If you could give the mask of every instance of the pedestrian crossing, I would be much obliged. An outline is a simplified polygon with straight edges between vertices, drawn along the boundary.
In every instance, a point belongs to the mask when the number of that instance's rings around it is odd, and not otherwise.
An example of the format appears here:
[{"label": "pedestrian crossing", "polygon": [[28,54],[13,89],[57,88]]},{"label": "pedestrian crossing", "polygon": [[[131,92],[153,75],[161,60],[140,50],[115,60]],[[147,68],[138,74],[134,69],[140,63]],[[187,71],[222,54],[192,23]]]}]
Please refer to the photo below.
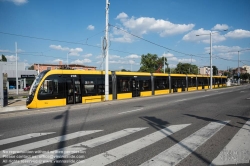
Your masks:
[{"label": "pedestrian crossing", "polygon": [[[175,125],[171,125],[159,130],[138,138],[131,141],[95,155],[86,157],[85,156],[86,151],[92,148],[98,148],[98,146],[104,145],[120,139],[130,137],[134,134],[146,131],[150,128],[146,127],[127,128],[104,135],[101,134],[104,130],[91,130],[75,132],[73,133],[42,140],[9,148],[1,149],[0,156],[2,159],[2,165],[11,166],[35,166],[47,163],[53,165],[56,163],[64,162],[72,166],[92,166],[107,165],[115,162],[137,152],[144,151],[142,150],[149,147],[149,146],[169,137],[173,134],[178,132],[187,130],[192,124],[179,124]],[[176,165],[186,158],[195,151],[227,125],[231,121],[215,121],[209,123],[177,143],[154,156],[141,163],[141,166],[145,166]],[[217,157],[212,160],[211,165],[225,165],[232,164],[249,163],[250,157],[250,121],[249,119],[221,151]],[[58,149],[48,149],[48,151],[39,151],[39,148],[60,143],[60,142],[67,141],[77,138],[87,136],[98,132],[102,136],[81,142]],[[10,138],[6,139],[0,140],[0,146],[9,144],[25,140],[33,141],[31,139],[54,134],[53,130],[52,132],[40,133],[33,133]],[[73,155],[80,155],[81,157],[77,158]],[[38,152],[36,153],[32,153],[30,152]],[[233,155],[232,152],[236,152]],[[229,158],[229,156],[235,158]]]}]

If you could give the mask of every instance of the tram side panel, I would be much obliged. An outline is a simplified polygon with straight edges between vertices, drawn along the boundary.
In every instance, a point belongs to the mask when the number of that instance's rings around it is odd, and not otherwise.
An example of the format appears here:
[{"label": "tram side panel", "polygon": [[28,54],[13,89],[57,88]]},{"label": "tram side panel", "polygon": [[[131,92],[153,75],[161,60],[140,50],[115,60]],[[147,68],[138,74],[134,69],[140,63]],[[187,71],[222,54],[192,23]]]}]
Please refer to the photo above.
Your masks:
[{"label": "tram side panel", "polygon": [[155,76],[153,77],[154,85],[154,95],[170,94],[169,93],[169,76],[165,75],[167,76]]},{"label": "tram side panel", "polygon": [[[88,103],[105,101],[105,75],[84,75],[80,76],[82,77],[82,103]],[[109,100],[113,100],[112,87],[112,78],[110,74],[109,79]]]},{"label": "tram side panel", "polygon": [[121,74],[123,73],[118,73],[120,74],[116,75],[117,89],[117,99],[126,99],[134,97],[147,96],[151,96],[152,94],[151,76],[149,75],[144,76],[142,75],[132,75],[128,75],[128,73],[124,73],[124,75]]}]

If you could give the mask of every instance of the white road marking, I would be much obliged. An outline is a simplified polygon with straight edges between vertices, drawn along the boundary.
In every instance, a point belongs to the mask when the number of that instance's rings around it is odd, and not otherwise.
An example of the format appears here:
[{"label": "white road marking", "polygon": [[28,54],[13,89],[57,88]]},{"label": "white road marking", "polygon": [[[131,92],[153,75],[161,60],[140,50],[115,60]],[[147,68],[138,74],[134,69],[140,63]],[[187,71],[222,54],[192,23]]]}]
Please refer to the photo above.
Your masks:
[{"label": "white road marking", "polygon": [[88,166],[101,166],[109,164],[128,155],[137,151],[158,141],[165,138],[170,135],[190,125],[191,124],[184,124],[182,125],[174,125],[170,126],[158,131],[141,138],[126,144],[113,149],[95,156],[74,164],[71,165],[74,166],[83,166],[81,165]]},{"label": "white road marking", "polygon": [[208,97],[212,95],[203,95],[205,96],[200,96],[203,97]]},{"label": "white road marking", "polygon": [[2,145],[10,143],[24,140],[33,138],[42,136],[52,134],[56,132],[49,132],[47,133],[32,133],[20,136],[9,138],[1,140],[0,141],[0,145]]},{"label": "white road marking", "polygon": [[179,100],[175,101],[175,102],[179,102],[187,100],[188,99],[183,99]]},{"label": "white road marking", "polygon": [[139,109],[128,111],[122,112],[117,114],[124,114],[137,111],[142,110],[144,108],[139,108]]},{"label": "white road marking", "polygon": [[200,146],[204,143],[216,133],[223,127],[224,127],[227,122],[228,124],[228,121],[224,122],[212,122],[207,125],[183,140],[166,150],[149,160],[142,164],[141,166],[158,166],[162,165],[167,166],[172,166],[176,165],[194,151]]},{"label": "white road marking", "polygon": [[82,131],[69,134],[56,137],[44,140],[38,141],[36,142],[23,145],[11,148],[0,151],[0,157],[4,155],[5,155],[5,157],[18,153],[25,153],[27,151],[45,146],[51,145],[57,143],[68,140],[83,136],[84,136],[98,132],[103,131],[101,130],[92,130],[88,131]]},{"label": "white road marking", "polygon": [[[71,155],[75,153],[80,153],[86,150],[86,149],[95,147],[115,140],[129,135],[140,131],[145,129],[148,127],[143,127],[145,128],[130,128],[126,129],[113,133],[106,135],[80,143],[76,144],[63,148],[53,151],[48,152],[50,153],[44,153],[40,155],[25,159],[17,163],[12,163],[8,165],[5,166],[7,166],[11,165],[12,166],[24,166],[28,164],[26,163],[32,164],[32,166],[34,166],[39,165],[43,163],[50,162],[58,158],[63,158],[60,156],[64,156],[65,157]],[[58,152],[68,152],[66,153],[56,153]],[[40,163],[36,161],[39,159]],[[48,157],[49,155],[49,159]]]},{"label": "white road marking", "polygon": [[233,165],[238,164],[242,164],[249,163],[250,161],[250,120],[248,120],[245,124],[237,133],[226,146],[220,153],[212,162],[211,165],[227,165],[231,164]]}]

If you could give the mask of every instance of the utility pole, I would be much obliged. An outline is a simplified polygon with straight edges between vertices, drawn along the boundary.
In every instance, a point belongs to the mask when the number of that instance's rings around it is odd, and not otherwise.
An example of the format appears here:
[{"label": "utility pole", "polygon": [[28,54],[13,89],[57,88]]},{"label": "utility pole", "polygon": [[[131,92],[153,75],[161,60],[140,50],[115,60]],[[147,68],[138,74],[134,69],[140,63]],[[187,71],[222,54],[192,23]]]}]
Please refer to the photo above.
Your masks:
[{"label": "utility pole", "polygon": [[240,72],[239,63],[240,59],[239,54],[239,50],[238,53],[238,75],[237,73],[238,77],[238,85],[240,85]]},{"label": "utility pole", "polygon": [[108,101],[109,99],[109,72],[108,74],[109,70],[109,44],[108,34],[109,24],[109,4],[110,6],[109,0],[106,0],[106,32],[105,34],[106,38],[105,36],[106,40],[105,38],[106,42],[106,47],[105,52],[106,50],[106,56],[105,71],[105,101]]},{"label": "utility pole", "polygon": [[164,74],[165,72],[165,51],[163,55],[164,61]]},{"label": "utility pole", "polygon": [[18,62],[17,53],[17,42],[15,42],[16,52],[16,93],[18,96],[18,72],[17,74],[18,70],[18,64],[17,60]]},{"label": "utility pole", "polygon": [[213,85],[212,80],[213,73],[212,66],[212,30],[210,33],[210,89],[212,89],[212,83]]}]

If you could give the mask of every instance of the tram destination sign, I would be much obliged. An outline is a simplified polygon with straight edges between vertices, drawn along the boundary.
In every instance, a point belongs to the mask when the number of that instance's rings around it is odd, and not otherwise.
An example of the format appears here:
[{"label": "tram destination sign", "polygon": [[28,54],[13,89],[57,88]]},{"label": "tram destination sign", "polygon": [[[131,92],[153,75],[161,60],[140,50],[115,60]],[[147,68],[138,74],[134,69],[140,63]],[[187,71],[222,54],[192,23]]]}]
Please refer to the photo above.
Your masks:
[{"label": "tram destination sign", "polygon": [[35,75],[21,75],[21,78],[35,78]]}]

